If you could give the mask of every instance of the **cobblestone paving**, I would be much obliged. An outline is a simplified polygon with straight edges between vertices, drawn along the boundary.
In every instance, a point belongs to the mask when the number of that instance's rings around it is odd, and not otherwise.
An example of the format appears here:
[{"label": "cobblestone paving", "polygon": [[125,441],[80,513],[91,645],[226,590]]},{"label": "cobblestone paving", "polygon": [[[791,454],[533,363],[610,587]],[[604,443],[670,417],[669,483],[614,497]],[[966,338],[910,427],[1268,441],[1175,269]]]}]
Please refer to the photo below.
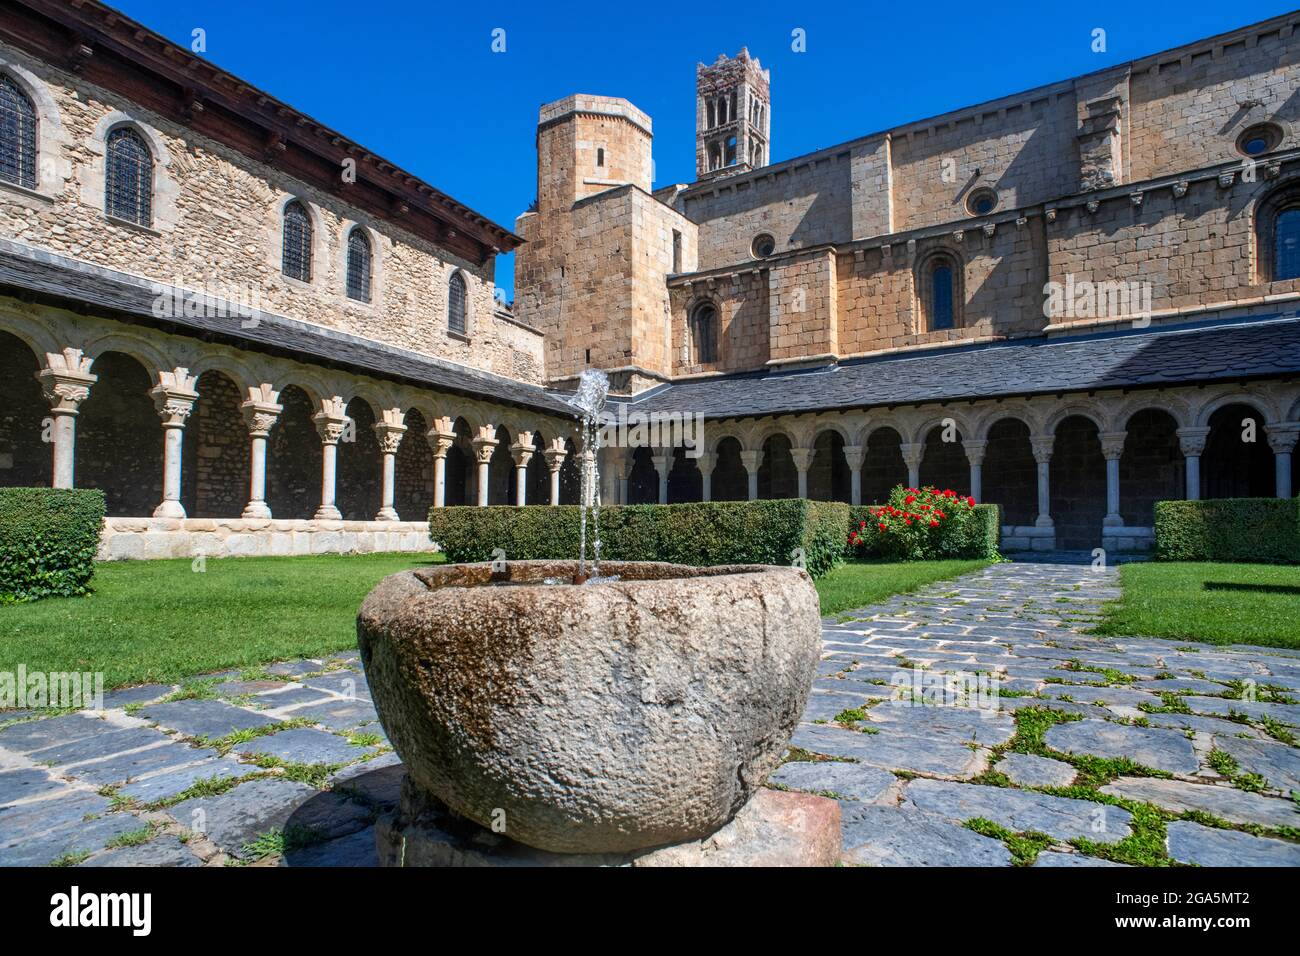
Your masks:
[{"label": "cobblestone paving", "polygon": [[[1101,603],[1118,596],[1116,572],[1063,563],[1003,564],[824,623],[824,657],[805,716],[771,785],[835,796],[842,802],[846,861],[866,865],[1110,866],[1127,864],[1300,865],[1300,747],[1300,652],[1085,635]],[[355,653],[106,694],[104,711],[51,716],[0,711],[0,865],[169,866],[227,865],[374,866],[374,820],[396,803],[402,768],[383,734]]]},{"label": "cobblestone paving", "polygon": [[836,797],[842,802],[845,858],[858,864],[1095,866],[1167,864],[1297,866],[1300,859],[1300,651],[1242,646],[1223,647],[1138,638],[1103,638],[1085,634],[1102,603],[1119,596],[1117,571],[1067,563],[1008,563],[825,622],[822,668],[787,762],[768,781],[774,785]]}]

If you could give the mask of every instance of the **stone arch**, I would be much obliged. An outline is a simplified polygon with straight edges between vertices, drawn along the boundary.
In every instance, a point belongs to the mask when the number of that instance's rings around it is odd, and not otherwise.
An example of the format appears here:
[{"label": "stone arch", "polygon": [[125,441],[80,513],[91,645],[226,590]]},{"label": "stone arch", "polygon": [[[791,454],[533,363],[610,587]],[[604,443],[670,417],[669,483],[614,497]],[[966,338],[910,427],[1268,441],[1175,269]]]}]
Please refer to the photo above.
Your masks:
[{"label": "stone arch", "polygon": [[1275,421],[1280,419],[1279,410],[1275,408],[1266,396],[1242,391],[1230,391],[1208,400],[1198,407],[1195,416],[1196,426],[1209,427],[1211,419],[1219,410],[1228,405],[1242,405],[1250,408],[1261,416],[1262,420]]},{"label": "stone arch", "polygon": [[1185,491],[1185,461],[1177,434],[1180,424],[1173,412],[1155,405],[1148,405],[1125,418],[1126,437],[1119,467],[1120,511],[1125,527],[1150,527],[1154,525],[1154,506],[1156,501],[1184,498]]},{"label": "stone arch", "polygon": [[295,282],[302,281],[283,274],[283,248],[286,211],[291,204],[298,203],[306,213],[312,232],[311,257],[311,276],[308,285],[316,286],[328,280],[329,268],[332,258],[330,237],[322,209],[302,193],[281,192],[270,210],[270,226],[271,240],[267,249],[269,264],[273,266],[275,276]]},{"label": "stone arch", "polygon": [[14,487],[48,487],[52,482],[52,445],[44,440],[50,408],[37,377],[40,366],[39,358],[24,341],[6,331],[0,331],[0,485]]},{"label": "stone arch", "polygon": [[209,369],[196,377],[195,391],[200,395],[186,424],[182,447],[182,504],[190,518],[231,518],[240,516],[248,502],[250,473],[250,441],[240,406],[244,398],[238,384],[221,371]]},{"label": "stone arch", "polygon": [[1033,524],[1037,516],[1037,464],[1033,454],[1031,439],[1032,426],[1019,415],[1007,415],[992,422],[984,432],[986,444],[982,470],[982,502],[1000,505],[1002,523],[1011,526],[1027,526]]},{"label": "stone arch", "polygon": [[758,472],[758,499],[773,499],[794,498],[798,496],[798,479],[792,454],[793,443],[787,432],[779,428],[767,429],[766,435],[761,444],[763,453]]},{"label": "stone arch", "polygon": [[907,484],[908,472],[901,450],[902,436],[894,426],[881,424],[873,427],[866,435],[864,464],[862,470],[862,499],[864,503],[885,503],[894,486]]},{"label": "stone arch", "polygon": [[544,451],[548,446],[540,428],[531,429],[533,452],[527,465],[526,495],[525,504],[538,505],[550,504],[550,471],[544,456]]},{"label": "stone arch", "polygon": [[1054,442],[1049,474],[1051,498],[1050,512],[1055,525],[1057,546],[1065,550],[1090,550],[1101,546],[1102,526],[1106,511],[1106,467],[1099,436],[1101,430],[1092,414],[1074,413],[1057,418],[1053,428]]},{"label": "stone arch", "polygon": [[463,506],[473,504],[476,500],[474,489],[476,470],[472,439],[477,431],[464,416],[457,416],[453,423],[454,441],[447,454],[444,479],[444,501],[447,506]]},{"label": "stone arch", "polygon": [[[351,220],[341,220],[335,238],[335,272],[342,279],[341,293],[345,302],[356,307],[377,309],[382,307],[382,275],[380,235],[370,226]],[[370,294],[368,300],[356,300],[347,295],[347,284],[349,273],[349,242],[354,231],[362,234],[369,243],[370,263]]]},{"label": "stone arch", "polygon": [[937,422],[924,433],[921,441],[924,446],[922,457],[918,471],[918,480],[922,486],[932,486],[942,490],[953,490],[962,495],[970,495],[970,471],[963,444],[964,433],[959,429],[955,429],[953,441],[944,441],[946,426]]},{"label": "stone arch", "polygon": [[812,444],[814,455],[808,477],[808,495],[809,499],[849,502],[851,495],[851,473],[844,452],[846,437],[844,430],[836,425],[826,424],[815,434]]},{"label": "stone arch", "polygon": [[433,504],[435,495],[433,453],[427,434],[430,426],[424,414],[417,408],[411,407],[405,412],[404,423],[407,429],[398,446],[395,458],[394,507],[400,519],[406,521],[424,521]]},{"label": "stone arch", "polygon": [[512,431],[505,425],[498,425],[494,434],[498,444],[493,450],[489,468],[489,491],[488,504],[493,505],[512,505],[517,503],[515,476],[515,467],[510,447],[513,441]]},{"label": "stone arch", "polygon": [[381,506],[382,498],[381,477],[382,453],[373,427],[378,418],[375,408],[365,398],[355,397],[348,402],[345,413],[352,423],[338,445],[336,469],[336,505],[345,520],[361,521],[374,519]]},{"label": "stone arch", "polygon": [[156,379],[134,356],[120,351],[109,350],[99,353],[93,367],[98,379],[80,408],[77,423],[75,484],[79,487],[101,489],[105,492],[108,516],[150,516],[162,499],[163,440],[161,423],[149,392]]},{"label": "stone arch", "polygon": [[1061,406],[1049,414],[1043,422],[1044,434],[1054,435],[1062,422],[1071,417],[1079,417],[1084,418],[1091,422],[1099,433],[1109,430],[1109,422],[1101,410],[1093,404],[1070,403]]},{"label": "stone arch", "polygon": [[1145,412],[1154,411],[1161,412],[1170,417],[1179,428],[1190,426],[1193,419],[1185,401],[1174,396],[1168,395],[1151,396],[1147,395],[1137,395],[1113,411],[1111,418],[1116,430],[1127,430],[1134,417]]},{"label": "stone arch", "polygon": [[41,361],[46,354],[61,354],[65,348],[72,346],[65,331],[61,329],[61,334],[57,335],[44,323],[9,309],[0,307],[0,315],[3,319],[5,332],[24,343]]},{"label": "stone arch", "polygon": [[572,437],[565,437],[566,456],[563,461],[560,473],[560,504],[573,505],[579,503],[581,491],[581,478],[576,443]]},{"label": "stone arch", "polygon": [[1219,403],[1206,420],[1209,431],[1200,464],[1201,498],[1272,497],[1276,492],[1275,464],[1265,428],[1266,416],[1255,403],[1225,401]]},{"label": "stone arch", "polygon": [[630,450],[631,460],[628,481],[628,504],[646,504],[658,502],[658,474],[652,461],[653,453],[649,447],[641,446]]},{"label": "stone arch", "polygon": [[302,385],[290,384],[279,389],[278,401],[283,409],[269,435],[267,452],[266,499],[273,516],[280,519],[309,519],[314,515],[321,502],[322,457],[321,442],[312,417],[319,405]]},{"label": "stone arch", "polygon": [[702,500],[703,492],[703,480],[697,459],[687,455],[685,447],[675,447],[672,451],[668,481],[668,503],[697,502]]},{"label": "stone arch", "polygon": [[123,329],[114,329],[92,337],[83,347],[83,353],[94,361],[90,371],[97,374],[97,364],[100,357],[110,352],[128,355],[143,367],[150,377],[151,387],[159,382],[158,373],[176,368],[177,363],[173,357],[162,350],[151,338]]},{"label": "stone arch", "polygon": [[210,372],[219,374],[234,384],[242,397],[247,400],[250,389],[254,389],[267,380],[267,376],[258,372],[239,356],[213,350],[209,350],[197,357],[190,366],[190,374],[197,379]]},{"label": "stone arch", "polygon": [[720,501],[735,500],[746,500],[748,496],[748,480],[741,456],[743,445],[740,439],[733,435],[723,435],[714,446],[715,464],[711,480],[711,499]]}]

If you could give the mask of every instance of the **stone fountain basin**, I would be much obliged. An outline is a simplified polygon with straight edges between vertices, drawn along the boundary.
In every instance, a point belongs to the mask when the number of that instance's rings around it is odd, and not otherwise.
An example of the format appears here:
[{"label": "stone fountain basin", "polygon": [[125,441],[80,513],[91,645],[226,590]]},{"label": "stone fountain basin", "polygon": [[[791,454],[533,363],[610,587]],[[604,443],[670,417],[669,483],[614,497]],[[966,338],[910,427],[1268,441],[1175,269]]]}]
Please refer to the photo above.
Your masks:
[{"label": "stone fountain basin", "polygon": [[489,563],[426,568],[387,576],[367,597],[357,618],[361,656],[381,722],[414,783],[463,816],[535,848],[567,853],[622,852],[704,838],[728,822],[779,763],[810,691],[821,647],[819,598],[806,571],[765,566],[690,567],[646,562],[605,562],[600,573],[620,576],[616,583],[543,585],[544,578],[572,579],[578,562],[509,562],[505,586],[495,586]]}]

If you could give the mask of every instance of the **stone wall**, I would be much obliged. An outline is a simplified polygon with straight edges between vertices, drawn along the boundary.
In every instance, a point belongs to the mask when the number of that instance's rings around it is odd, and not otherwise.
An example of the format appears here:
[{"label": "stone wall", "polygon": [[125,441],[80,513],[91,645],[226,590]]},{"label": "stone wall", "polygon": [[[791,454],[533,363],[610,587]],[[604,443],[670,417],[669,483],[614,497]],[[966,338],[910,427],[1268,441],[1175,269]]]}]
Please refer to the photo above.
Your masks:
[{"label": "stone wall", "polygon": [[[541,336],[523,334],[495,318],[494,262],[469,262],[291,178],[61,70],[33,60],[0,43],[0,68],[26,88],[40,113],[43,177],[36,193],[0,184],[0,234],[96,264],[258,304],[264,310],[506,375],[540,380]],[[104,136],[123,123],[138,128],[153,150],[155,175],[152,227],[144,228],[105,217],[103,205]],[[281,274],[282,208],[293,197],[307,205],[313,221],[314,251],[311,283],[298,282]],[[347,233],[357,224],[368,231],[374,255],[371,303],[359,303],[344,294]],[[456,270],[466,279],[471,310],[467,338],[447,330],[447,282]]]},{"label": "stone wall", "polygon": [[106,518],[98,555],[99,560],[175,558],[215,558],[392,552],[426,553],[439,550],[429,536],[427,522],[392,522],[358,521],[319,522],[302,520]]}]

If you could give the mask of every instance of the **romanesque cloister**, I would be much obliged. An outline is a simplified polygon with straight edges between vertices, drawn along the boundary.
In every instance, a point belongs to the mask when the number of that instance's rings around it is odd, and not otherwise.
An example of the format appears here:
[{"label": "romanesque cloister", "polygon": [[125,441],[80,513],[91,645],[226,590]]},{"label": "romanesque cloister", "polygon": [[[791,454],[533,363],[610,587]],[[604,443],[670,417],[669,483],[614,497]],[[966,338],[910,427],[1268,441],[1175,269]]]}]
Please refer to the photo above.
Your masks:
[{"label": "romanesque cloister", "polygon": [[[554,505],[578,501],[581,450],[573,421],[557,415],[424,389],[94,318],[68,322],[51,312],[38,316],[7,315],[0,362],[6,396],[3,426],[12,483],[102,488],[108,499],[106,554],[291,553],[316,550],[429,547],[424,521],[430,507],[462,505]],[[708,421],[700,450],[616,446],[601,449],[602,497],[606,502],[636,503],[800,497],[858,503],[883,501],[895,484],[935,485],[1002,506],[1004,548],[1143,550],[1150,546],[1154,502],[1168,498],[1292,495],[1291,458],[1300,430],[1300,385],[1267,383],[1060,396]]]}]

